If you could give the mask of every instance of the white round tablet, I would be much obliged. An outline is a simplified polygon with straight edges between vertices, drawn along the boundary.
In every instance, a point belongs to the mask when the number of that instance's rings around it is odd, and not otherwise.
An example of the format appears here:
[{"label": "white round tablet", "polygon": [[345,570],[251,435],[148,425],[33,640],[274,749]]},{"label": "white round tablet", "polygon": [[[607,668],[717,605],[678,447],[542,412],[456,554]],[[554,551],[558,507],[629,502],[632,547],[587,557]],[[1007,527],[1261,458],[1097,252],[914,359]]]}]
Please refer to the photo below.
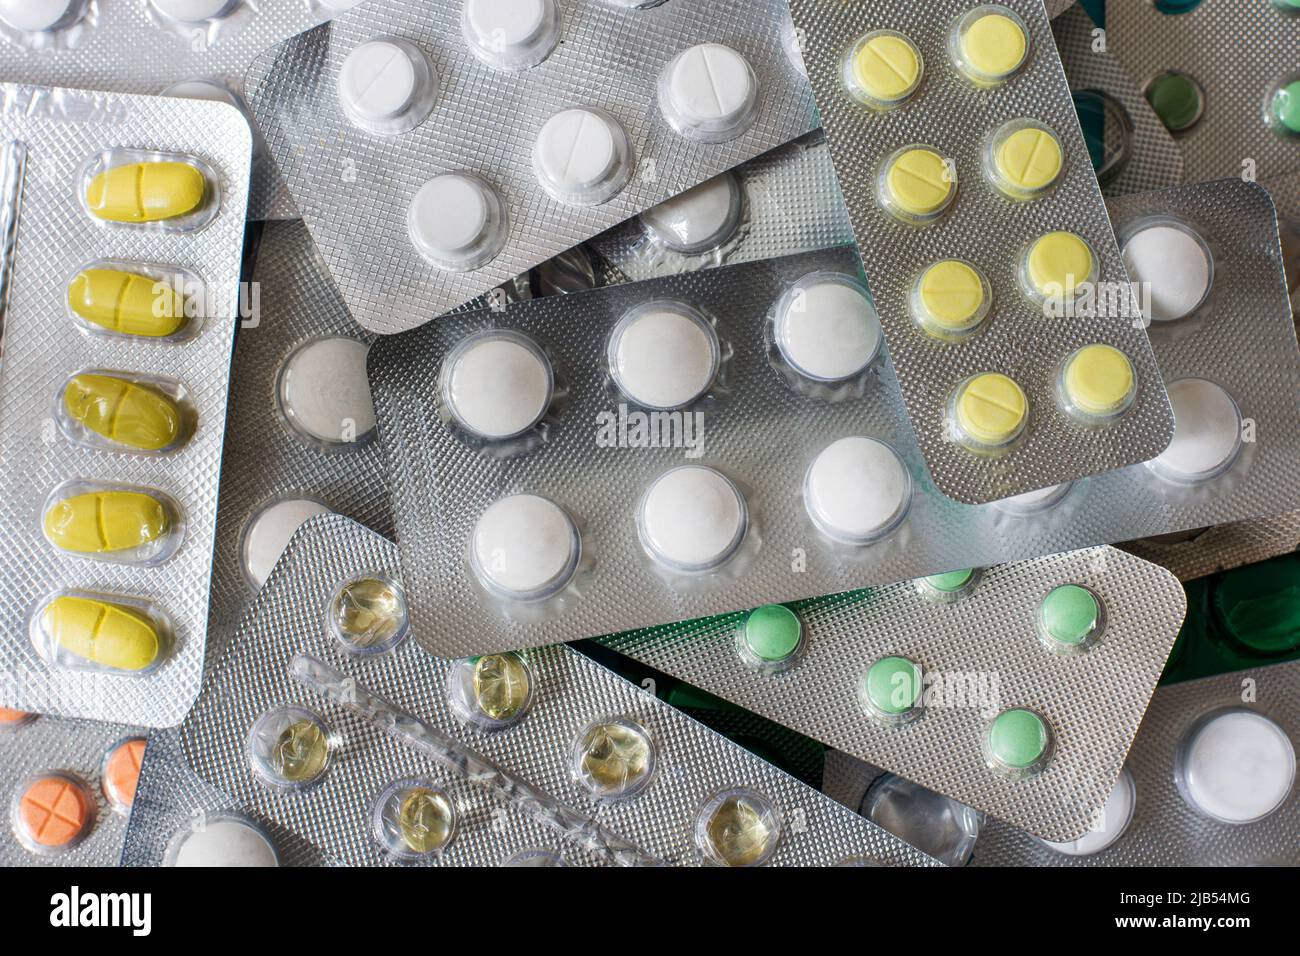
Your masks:
[{"label": "white round tablet", "polygon": [[265,833],[249,821],[233,816],[219,815],[209,817],[173,837],[168,849],[164,865],[176,867],[279,867],[279,857],[274,845]]},{"label": "white round tablet", "polygon": [[228,103],[244,112],[242,103],[230,88],[219,82],[203,79],[180,81],[165,89],[161,95],[187,99]]},{"label": "white round tablet", "polygon": [[692,255],[716,249],[731,239],[739,226],[743,207],[743,196],[740,183],[733,173],[726,172],[652,208],[641,214],[642,223],[651,237],[661,245],[674,252],[685,255]]},{"label": "white round tablet", "polygon": [[518,436],[537,425],[550,407],[554,389],[554,376],[550,363],[540,348],[525,336],[509,331],[487,331],[472,335],[455,346],[445,359],[440,384],[446,410],[457,425],[479,438],[490,440],[504,440]]},{"label": "white round tablet", "polygon": [[836,382],[852,378],[866,369],[878,356],[883,338],[879,317],[864,288],[848,276],[831,272],[815,272],[801,278],[783,295],[776,308],[774,323],[775,343],[784,360],[800,375],[818,382]]},{"label": "white round tablet", "polygon": [[1144,228],[1130,236],[1123,247],[1123,258],[1131,280],[1139,285],[1143,302],[1149,294],[1149,303],[1144,311],[1145,317],[1154,322],[1168,322],[1184,318],[1198,309],[1208,296],[1213,282],[1213,259],[1202,238],[1187,227],[1164,223]]},{"label": "white round tablet", "polygon": [[711,570],[722,564],[736,552],[746,532],[748,521],[746,501],[738,488],[723,474],[706,466],[684,465],[672,469],[655,480],[644,495],[638,508],[637,527],[644,550],[658,563],[672,570],[695,573]]},{"label": "white round tablet", "polygon": [[345,337],[324,337],[311,340],[296,348],[287,358],[280,371],[277,391],[281,412],[294,430],[310,440],[332,445],[341,445],[361,441],[372,434],[376,421],[366,371],[367,347],[365,343]]},{"label": "white round tablet", "polygon": [[236,4],[237,0],[150,0],[153,6],[163,15],[182,22],[197,23],[216,18],[229,12]]},{"label": "white round tablet", "polygon": [[442,174],[427,182],[413,197],[407,213],[408,235],[413,245],[428,262],[443,270],[461,272],[478,269],[494,258],[503,248],[509,229],[507,209],[498,192],[482,178],[470,172],[460,171]]},{"label": "white round tablet", "polygon": [[357,6],[365,0],[316,0],[317,4],[332,13],[340,13],[345,12]]},{"label": "white round tablet", "polygon": [[1201,482],[1215,478],[1230,468],[1239,454],[1242,444],[1242,417],[1237,404],[1227,392],[1215,383],[1202,379],[1181,379],[1168,385],[1168,392],[1175,419],[1175,434],[1169,447],[1147,465],[1159,475],[1169,480],[1185,483]]},{"label": "white round tablet", "polygon": [[1132,820],[1136,798],[1136,786],[1131,772],[1124,767],[1114,788],[1104,804],[1100,818],[1096,822],[1096,826],[1077,839],[1066,842],[1043,841],[1046,846],[1055,851],[1068,856],[1086,856],[1096,854],[1116,843],[1127,829]]},{"label": "white round tablet", "polygon": [[1067,496],[1073,486],[1072,481],[1023,493],[1019,495],[994,501],[993,506],[1010,515],[1021,516],[1040,513],[1056,506]]},{"label": "white round tablet", "polygon": [[622,317],[612,332],[607,351],[609,367],[616,386],[632,401],[649,409],[671,409],[684,407],[701,398],[713,384],[719,369],[721,348],[715,329],[699,312],[684,303],[667,300],[656,300],[634,308]]},{"label": "white round tablet", "polygon": [[567,512],[548,498],[530,494],[517,494],[499,500],[486,510],[475,525],[470,546],[470,561],[475,574],[486,588],[504,598],[521,601],[541,600],[554,594],[567,585],[577,568],[581,546],[578,530]]},{"label": "white round tablet", "polygon": [[1228,824],[1245,824],[1261,819],[1276,810],[1291,795],[1296,775],[1296,753],[1284,729],[1264,715],[1245,709],[1229,709],[1202,719],[1191,729],[1180,750],[1177,765],[1178,784],[1184,796],[1192,806],[1212,818]]},{"label": "white round tablet", "polygon": [[603,110],[583,107],[564,110],[550,117],[540,130],[534,144],[532,159],[535,175],[542,186],[554,199],[569,205],[590,206],[604,203],[624,187],[631,174],[631,151],[626,132],[614,117]]},{"label": "white round tablet", "polygon": [[330,513],[330,509],[320,502],[310,499],[280,499],[265,506],[253,515],[244,531],[242,548],[246,575],[257,590],[263,586],[293,535],[301,525],[314,516]]},{"label": "white round tablet", "polygon": [[758,83],[756,75],[746,60],[732,48],[709,42],[692,47],[679,54],[669,63],[659,81],[660,107],[669,123],[683,136],[705,142],[724,142],[742,135],[751,124],[757,109]]},{"label": "white round tablet", "polygon": [[81,6],[82,0],[0,0],[0,21],[15,30],[34,33],[49,30],[72,15]]},{"label": "white round tablet", "polygon": [[560,39],[560,16],[556,0],[466,0],[462,9],[462,32],[473,54],[488,65],[505,70],[524,70],[540,64],[553,52]]},{"label": "white round tablet", "polygon": [[805,479],[803,496],[806,510],[815,525],[828,536],[836,540],[855,545],[867,544],[885,537],[897,529],[909,511],[913,494],[912,479],[901,459],[892,447],[876,439],[856,436],[839,439],[821,452],[810,466]]},{"label": "white round tablet", "polygon": [[362,43],[348,53],[340,69],[338,80],[338,95],[341,108],[354,125],[374,133],[393,134],[409,131],[423,122],[431,110],[438,91],[437,77],[424,54],[408,41],[393,37],[382,37]]}]

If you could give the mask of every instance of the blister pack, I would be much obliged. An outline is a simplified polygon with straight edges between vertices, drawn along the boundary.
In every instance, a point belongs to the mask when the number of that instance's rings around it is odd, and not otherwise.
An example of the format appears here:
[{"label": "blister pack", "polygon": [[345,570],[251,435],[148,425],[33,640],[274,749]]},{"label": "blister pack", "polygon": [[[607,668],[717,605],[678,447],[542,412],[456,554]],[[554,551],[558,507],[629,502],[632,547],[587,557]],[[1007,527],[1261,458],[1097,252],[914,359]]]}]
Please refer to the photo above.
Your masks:
[{"label": "blister pack", "polygon": [[320,851],[299,836],[231,800],[229,796],[202,780],[188,767],[181,749],[179,729],[169,729],[150,733],[139,773],[139,783],[123,842],[120,865],[127,867],[318,867],[330,864]]},{"label": "blister pack", "polygon": [[[936,486],[953,500],[982,504],[1151,459],[1169,444],[1174,424],[1156,363],[1128,283],[1041,0],[988,4],[951,0],[920,5],[902,0],[877,0],[849,5],[832,0],[791,0],[792,15],[806,37],[803,52],[847,206],[912,422]],[[1062,394],[1059,380],[1082,359],[1098,389],[1083,403]]]},{"label": "blister pack", "polygon": [[645,7],[611,0],[471,0],[467,3],[371,3],[261,55],[246,77],[256,118],[354,318],[372,332],[391,333],[419,325],[656,204],[816,127],[808,83],[787,57],[782,41],[783,0],[682,0]]},{"label": "blister pack", "polygon": [[1216,676],[1160,688],[1153,697],[1120,779],[1089,831],[1080,840],[1050,845],[1006,824],[991,820],[979,837],[973,861],[976,866],[1294,866],[1300,864],[1300,798],[1296,786],[1297,751],[1300,746],[1300,664],[1290,663]]},{"label": "blister pack", "polygon": [[413,642],[394,545],[342,516],[319,516],[297,532],[182,731],[186,755],[199,774],[238,800],[308,839],[343,864],[623,864],[822,865],[865,855],[881,863],[926,865],[932,862],[796,781],[567,647],[454,661],[434,659]]},{"label": "blister pack", "polygon": [[157,726],[175,725],[197,695],[204,652],[218,483],[234,331],[241,305],[240,281],[249,175],[250,132],[242,117],[226,104],[0,85],[0,148],[4,171],[4,354],[0,390],[0,451],[6,494],[0,513],[0,565],[6,569],[2,615],[4,703],[39,712]]},{"label": "blister pack", "polygon": [[1055,19],[1075,5],[1076,0],[1045,0],[1045,7],[1050,18]]},{"label": "blister pack", "polygon": [[958,571],[888,586],[603,638],[602,644],[846,752],[851,753],[962,802],[1047,836],[1076,837],[1106,799],[1183,619],[1187,603],[1181,587],[1167,571],[1111,548],[1099,548],[973,571]]},{"label": "blister pack", "polygon": [[0,842],[0,865],[117,866],[121,854],[127,819],[133,805],[145,740],[140,729],[85,720],[47,717],[0,707],[0,784],[7,814]]},{"label": "blister pack", "polygon": [[1124,549],[1166,568],[1184,582],[1251,564],[1296,551],[1300,546],[1300,512],[1289,513],[1213,526],[1206,528],[1129,542],[1122,545]]}]

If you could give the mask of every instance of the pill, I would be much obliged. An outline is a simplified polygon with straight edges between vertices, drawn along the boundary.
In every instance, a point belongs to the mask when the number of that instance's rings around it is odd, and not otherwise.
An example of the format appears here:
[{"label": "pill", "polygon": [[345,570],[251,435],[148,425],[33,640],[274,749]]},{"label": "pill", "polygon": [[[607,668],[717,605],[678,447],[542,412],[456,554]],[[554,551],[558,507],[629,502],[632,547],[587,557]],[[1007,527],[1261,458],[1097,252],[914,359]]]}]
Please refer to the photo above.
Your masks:
[{"label": "pill", "polygon": [[491,591],[506,599],[522,601],[540,600],[555,594],[567,585],[577,569],[581,544],[579,533],[572,519],[563,508],[547,498],[530,494],[517,494],[499,500],[489,507],[477,521],[471,537],[470,556],[472,565],[480,581]]},{"label": "pill", "polygon": [[692,573],[709,571],[721,565],[737,551],[748,527],[748,510],[744,497],[731,480],[714,469],[699,465],[683,465],[669,470],[652,483],[640,502],[637,520],[638,533],[645,551],[659,564],[672,570]]},{"label": "pill", "polygon": [[1089,588],[1076,584],[1066,584],[1055,587],[1044,596],[1037,611],[1037,626],[1040,637],[1049,645],[1064,650],[1085,648],[1099,638],[1104,622],[1101,599]]},{"label": "pill", "polygon": [[90,213],[102,220],[121,223],[152,223],[178,219],[196,212],[204,206],[208,193],[207,182],[204,173],[192,164],[175,161],[148,161],[127,163],[111,167],[95,175],[86,187],[85,198]]},{"label": "pill", "polygon": [[1300,79],[1294,79],[1284,83],[1275,89],[1270,99],[1270,112],[1276,127],[1288,134],[1300,134]]},{"label": "pill", "polygon": [[456,814],[451,801],[445,793],[423,784],[402,782],[391,787],[382,795],[376,809],[375,830],[381,841],[398,856],[409,859],[428,856],[442,850],[451,842],[456,826]]},{"label": "pill", "polygon": [[1062,502],[1072,489],[1073,483],[1067,482],[1035,490],[993,502],[993,506],[1004,513],[1015,516],[1025,516],[1042,513],[1053,508]]},{"label": "pill", "polygon": [[115,671],[138,672],[148,669],[159,659],[163,648],[163,636],[158,623],[149,615],[137,608],[96,597],[61,595],[46,604],[40,615],[40,627],[51,651],[62,650],[85,662]]},{"label": "pill", "polygon": [[919,278],[912,292],[912,315],[923,330],[937,338],[956,339],[969,334],[978,328],[989,314],[991,303],[991,288],[987,280],[973,265],[962,260],[948,259],[929,265]]},{"label": "pill", "polygon": [[920,225],[935,220],[950,205],[956,194],[957,184],[951,163],[933,149],[925,146],[911,146],[898,151],[890,156],[882,168],[878,183],[878,197],[883,207],[894,216],[905,222]]},{"label": "pill", "polygon": [[720,367],[721,347],[714,326],[697,311],[684,303],[658,300],[632,309],[622,317],[612,332],[608,347],[609,366],[615,383],[628,399],[646,408],[657,409],[682,408],[702,398],[714,384]]},{"label": "pill", "polygon": [[13,708],[5,707],[0,707],[0,732],[7,732],[18,728],[36,719],[38,715]]},{"label": "pill", "polygon": [[415,194],[407,211],[408,236],[416,250],[430,263],[445,271],[462,272],[478,269],[497,256],[504,246],[509,229],[508,212],[498,191],[483,179],[473,173],[461,171],[442,174],[425,183]]},{"label": "pill", "polygon": [[375,428],[375,414],[366,372],[367,344],[343,336],[312,339],[293,351],[282,366],[278,386],[281,410],[289,423],[297,432],[312,440],[331,445],[344,444],[365,439]]},{"label": "pill", "polygon": [[550,362],[533,341],[517,333],[487,332],[474,335],[460,342],[447,357],[442,376],[442,394],[448,412],[453,421],[472,435],[489,440],[504,440],[516,437],[534,428],[543,418],[551,405],[554,389],[554,377]]},{"label": "pill", "polygon": [[1167,128],[1174,133],[1184,132],[1196,125],[1204,114],[1205,104],[1205,93],[1198,81],[1186,74],[1169,70],[1157,76],[1146,87],[1145,96],[1154,111]]},{"label": "pill", "polygon": [[82,373],[70,379],[64,390],[63,400],[64,408],[71,419],[113,443],[142,451],[161,451],[175,444],[181,437],[184,422],[181,408],[173,398],[155,387],[106,374]]},{"label": "pill", "polygon": [[1213,259],[1208,248],[1200,236],[1182,224],[1154,224],[1136,232],[1124,242],[1123,257],[1130,279],[1137,284],[1143,307],[1143,316],[1153,322],[1177,321],[1197,311],[1209,296],[1213,279]]},{"label": "pill", "polygon": [[850,277],[830,272],[816,272],[800,278],[778,303],[774,329],[775,343],[785,361],[799,374],[817,382],[838,382],[857,376],[876,360],[884,340],[879,317],[865,289]]},{"label": "pill", "polygon": [[472,53],[485,63],[503,70],[524,70],[540,64],[552,53],[560,39],[560,15],[556,0],[466,0],[462,10],[462,31]]},{"label": "pill", "polygon": [[719,248],[731,239],[739,228],[744,204],[741,185],[734,174],[726,172],[705,182],[642,213],[640,218],[649,235],[658,243],[671,251],[684,255],[693,255]]},{"label": "pill", "polygon": [[94,823],[94,803],[84,783],[68,774],[60,773],[45,773],[33,778],[21,791],[17,801],[16,822],[25,840],[38,850],[52,851],[69,847],[84,837]]},{"label": "pill", "polygon": [[165,337],[175,334],[186,321],[186,302],[184,294],[167,281],[161,281],[151,276],[112,268],[91,268],[80,271],[73,279],[68,288],[68,304],[76,315],[94,325],[120,334],[150,337]]},{"label": "pill", "polygon": [[416,68],[404,49],[394,42],[383,40],[374,40],[362,44],[351,51],[344,60],[339,77],[339,93],[346,111],[368,121],[390,119],[402,113],[416,97],[418,78]]},{"label": "pill", "polygon": [[852,48],[844,64],[844,78],[848,91],[856,100],[873,109],[884,110],[899,106],[918,90],[923,74],[923,59],[915,44],[905,35],[891,31],[877,31],[860,38]]},{"label": "pill", "polygon": [[960,19],[956,25],[950,43],[953,58],[965,75],[978,85],[993,85],[1006,81],[1020,70],[1028,58],[1029,44],[1027,29],[1018,16],[1006,7],[987,5],[973,11]]},{"label": "pill", "polygon": [[1080,236],[1066,231],[1054,231],[1041,236],[1030,245],[1025,255],[1021,270],[1022,283],[1032,297],[1042,300],[1050,300],[1075,297],[1082,287],[1095,281],[1097,262],[1090,245]]},{"label": "pill", "polygon": [[568,205],[593,206],[605,202],[623,188],[631,174],[631,148],[625,130],[611,114],[596,108],[570,108],[551,116],[538,133],[532,154],[534,172],[544,189],[555,199]]},{"label": "pill", "polygon": [[1133,403],[1136,393],[1136,377],[1132,363],[1122,351],[1105,344],[1092,344],[1078,349],[1068,357],[1062,368],[1061,391],[1067,410],[1076,417],[1086,421],[1097,422],[1111,420],[1125,412]]},{"label": "pill", "polygon": [[772,664],[787,661],[797,654],[803,640],[803,625],[798,615],[791,609],[782,605],[769,605],[752,610],[747,616],[742,629],[742,638],[747,651],[761,663]]},{"label": "pill", "polygon": [[960,867],[968,862],[975,847],[981,826],[981,814],[967,806],[888,772],[873,781],[863,799],[859,812],[877,825],[914,847],[949,866]]},{"label": "pill", "polygon": [[883,720],[896,723],[901,719],[915,716],[922,703],[923,673],[920,665],[906,657],[891,655],[876,660],[868,669],[862,680],[861,695],[869,713]]},{"label": "pill", "polygon": [[756,866],[767,862],[776,850],[781,834],[779,820],[771,802],[761,794],[747,790],[730,790],[717,794],[706,803],[697,818],[695,831],[697,845],[709,863],[714,865],[736,867]]},{"label": "pill", "polygon": [[56,501],[47,509],[43,518],[44,533],[49,541],[62,550],[90,554],[101,554],[135,550],[161,540],[171,529],[169,509],[161,500],[147,493],[121,490],[79,493]]},{"label": "pill", "polygon": [[977,449],[995,449],[1007,446],[1022,434],[1028,419],[1028,401],[1021,387],[1008,376],[998,373],[981,373],[962,382],[955,391],[952,402],[952,415],[958,440]]},{"label": "pill", "polygon": [[80,11],[81,0],[0,0],[0,21],[15,30],[34,33],[52,29],[71,17],[72,13]]},{"label": "pill", "polygon": [[660,106],[670,124],[684,136],[706,142],[725,142],[741,135],[750,127],[757,109],[758,80],[749,63],[733,49],[715,42],[692,47],[678,54],[668,65],[660,82]]},{"label": "pill", "polygon": [[326,730],[317,719],[303,718],[295,720],[280,728],[278,735],[273,740],[268,759],[269,769],[283,781],[294,783],[305,783],[314,780],[323,773],[328,762],[330,749]]},{"label": "pill", "polygon": [[1050,729],[1042,717],[1030,710],[1016,707],[1002,712],[990,723],[985,736],[986,757],[992,767],[1017,775],[1040,769],[1050,757],[1053,741]]},{"label": "pill", "polygon": [[179,21],[196,23],[215,18],[227,13],[238,0],[149,0],[163,14]]},{"label": "pill", "polygon": [[979,576],[974,568],[955,570],[923,577],[917,583],[923,593],[942,600],[949,601],[959,597],[973,588]]},{"label": "pill", "polygon": [[1197,723],[1181,746],[1177,762],[1177,774],[1181,792],[1191,805],[1206,815],[1227,824],[1245,824],[1264,818],[1276,810],[1292,793],[1296,775],[1296,753],[1285,730],[1264,714],[1239,708],[1219,712]]},{"label": "pill", "polygon": [[523,712],[531,698],[531,676],[525,664],[514,654],[483,655],[473,662],[471,683],[475,704],[480,713],[494,722],[505,722],[513,720]]},{"label": "pill", "polygon": [[832,539],[854,545],[868,544],[890,535],[901,525],[910,509],[913,492],[912,479],[898,454],[888,445],[873,438],[854,436],[837,440],[821,452],[807,470],[803,494],[806,511],[816,526]]},{"label": "pill", "polygon": [[997,188],[1013,199],[1026,200],[1040,197],[1054,186],[1062,174],[1064,163],[1063,147],[1054,131],[1039,123],[1023,120],[1013,120],[1003,126],[993,135],[985,164],[991,173],[991,180]]},{"label": "pill", "polygon": [[179,867],[278,867],[280,863],[277,849],[264,831],[249,821],[237,817],[221,815],[203,817],[172,839],[164,865]]},{"label": "pill", "polygon": [[140,737],[134,737],[117,742],[106,754],[101,771],[101,785],[105,796],[113,808],[121,812],[129,811],[133,804],[138,786],[147,739]]},{"label": "pill", "polygon": [[330,509],[322,503],[311,499],[283,499],[271,503],[259,510],[251,519],[244,532],[243,553],[245,571],[255,589],[261,589],[293,535],[304,522],[317,515],[330,513]]},{"label": "pill", "polygon": [[1103,807],[1100,815],[1086,833],[1076,839],[1064,842],[1043,841],[1048,848],[1068,856],[1089,856],[1100,852],[1115,844],[1125,833],[1132,820],[1136,801],[1136,786],[1131,772],[1124,768]]},{"label": "pill", "polygon": [[357,651],[380,650],[393,647],[406,631],[408,616],[405,598],[399,587],[392,581],[379,577],[367,577],[349,582],[339,590],[331,605],[331,627],[336,637],[349,649]]},{"label": "pill", "polygon": [[572,757],[575,776],[593,795],[608,799],[628,798],[643,790],[652,777],[656,761],[654,747],[647,732],[638,724],[623,717],[597,721],[583,729],[576,740]]},{"label": "pill", "polygon": [[1242,416],[1237,404],[1228,393],[1215,383],[1202,379],[1188,378],[1169,383],[1167,389],[1175,420],[1175,431],[1170,446],[1149,464],[1157,474],[1170,480],[1187,483],[1206,481],[1216,477],[1229,469],[1238,456],[1242,445]]}]

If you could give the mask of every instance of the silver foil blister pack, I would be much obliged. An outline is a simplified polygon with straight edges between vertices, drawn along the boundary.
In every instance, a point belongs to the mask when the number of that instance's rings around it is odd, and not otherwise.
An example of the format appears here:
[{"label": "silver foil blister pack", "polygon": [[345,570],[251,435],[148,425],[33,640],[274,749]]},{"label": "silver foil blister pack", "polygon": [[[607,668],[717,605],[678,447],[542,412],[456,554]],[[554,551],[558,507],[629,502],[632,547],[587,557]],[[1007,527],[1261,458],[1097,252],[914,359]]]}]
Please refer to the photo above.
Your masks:
[{"label": "silver foil blister pack", "polygon": [[[450,837],[418,858],[424,863],[493,865],[532,854],[578,864],[696,864],[705,861],[813,865],[866,856],[884,864],[923,865],[933,863],[786,775],[570,649],[561,647],[466,661],[439,660],[425,653],[409,635],[394,545],[340,515],[315,517],[296,534],[182,732],[186,755],[199,774],[240,801],[311,841],[344,864],[401,861],[383,839],[390,785],[423,782],[425,796],[438,795]],[[282,747],[263,760],[262,739],[268,715],[287,709],[298,715],[288,729],[306,723],[325,729],[329,760],[302,760],[313,748],[299,745],[290,761]],[[358,585],[387,588],[392,627],[378,628],[375,618],[339,617],[333,612],[359,596]],[[289,766],[313,770],[310,783]],[[383,643],[352,641],[363,632]]]},{"label": "silver foil blister pack", "polygon": [[[529,5],[531,20],[493,22],[500,4],[369,4],[262,54],[248,73],[247,87],[257,120],[354,318],[372,332],[393,333],[419,325],[652,206],[814,128],[815,109],[809,88],[783,48],[781,0],[682,0],[640,9],[606,0],[546,0]],[[373,67],[387,63],[392,68],[367,85]]]},{"label": "silver foil blister pack", "polygon": [[[176,725],[198,693],[205,647],[214,528],[234,331],[241,305],[240,281],[249,175],[250,131],[239,113],[227,105],[139,96],[0,86],[0,133],[6,159],[4,357],[0,377],[0,450],[7,490],[0,518],[4,548],[4,702],[37,712],[159,726]],[[80,615],[106,602],[126,610],[102,624]],[[110,660],[109,634],[123,636],[116,662]],[[161,207],[137,206],[148,196],[163,196]],[[192,207],[192,214],[150,221]],[[146,221],[108,221],[138,215]],[[178,335],[158,335],[175,324]]]},{"label": "silver foil blister pack", "polygon": [[1187,533],[1127,542],[1122,547],[1132,553],[1165,567],[1183,581],[1188,581],[1262,561],[1300,549],[1300,512],[1289,513],[1213,526]]},{"label": "silver foil blister pack", "polygon": [[[937,487],[954,500],[980,504],[1151,459],[1169,443],[1173,422],[1153,354],[1135,307],[1041,0],[982,5],[963,0],[918,4],[885,0],[847,5],[830,0],[792,0],[791,12],[805,36],[803,52],[849,212],[914,427]],[[1061,399],[1057,382],[1080,348],[1107,344],[1127,358],[1126,387],[1093,408]],[[857,64],[874,55],[911,64],[910,84],[863,84]],[[948,298],[956,288],[962,297],[959,308]]]}]

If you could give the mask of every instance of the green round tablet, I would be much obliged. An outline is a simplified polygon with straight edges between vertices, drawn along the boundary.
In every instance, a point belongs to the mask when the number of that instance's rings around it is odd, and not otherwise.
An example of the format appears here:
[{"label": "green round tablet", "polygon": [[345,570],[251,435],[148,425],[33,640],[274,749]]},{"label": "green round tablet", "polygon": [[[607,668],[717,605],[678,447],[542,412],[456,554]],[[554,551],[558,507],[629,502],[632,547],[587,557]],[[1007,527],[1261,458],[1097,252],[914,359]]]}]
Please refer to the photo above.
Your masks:
[{"label": "green round tablet", "polygon": [[1013,769],[1029,768],[1042,759],[1048,748],[1050,741],[1049,731],[1043,719],[1030,710],[1018,708],[1002,712],[994,720],[987,731],[987,743],[990,754],[997,763]]},{"label": "green round tablet", "polygon": [[924,577],[923,581],[934,590],[948,594],[958,592],[971,582],[975,573],[974,569],[962,569]]},{"label": "green round tablet", "polygon": [[1095,594],[1087,588],[1073,584],[1066,584],[1053,589],[1044,597],[1039,610],[1039,620],[1044,636],[1057,643],[1070,646],[1080,645],[1093,636],[1100,623],[1101,605]]},{"label": "green round tablet", "polygon": [[1276,90],[1273,96],[1271,107],[1273,115],[1278,124],[1288,132],[1300,134],[1300,79],[1288,83]]},{"label": "green round tablet", "polygon": [[744,641],[749,650],[763,662],[776,662],[787,660],[798,648],[802,635],[802,623],[794,612],[782,605],[769,605],[753,610],[746,619],[744,627]]},{"label": "green round tablet", "polygon": [[1185,73],[1167,72],[1155,78],[1146,90],[1146,97],[1155,112],[1170,131],[1178,132],[1190,129],[1200,118],[1204,108],[1204,94],[1198,83]]},{"label": "green round tablet", "polygon": [[914,710],[920,702],[922,690],[922,668],[910,659],[899,656],[889,656],[877,660],[867,671],[864,682],[865,697],[872,710],[884,716],[899,716]]}]

